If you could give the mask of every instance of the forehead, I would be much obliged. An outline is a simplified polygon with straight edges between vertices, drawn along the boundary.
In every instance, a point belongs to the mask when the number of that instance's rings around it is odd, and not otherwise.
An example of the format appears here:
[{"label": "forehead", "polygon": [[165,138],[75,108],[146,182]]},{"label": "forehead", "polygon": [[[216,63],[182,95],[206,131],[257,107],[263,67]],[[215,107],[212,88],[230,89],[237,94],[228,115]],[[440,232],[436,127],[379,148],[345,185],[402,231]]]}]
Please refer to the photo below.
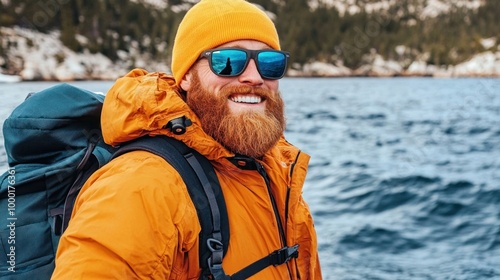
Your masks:
[{"label": "forehead", "polygon": [[244,39],[246,40],[240,40],[232,41],[218,46],[215,48],[227,48],[232,47],[237,48],[241,48],[253,50],[267,49],[271,49],[268,45],[262,42],[254,40],[248,40]]}]

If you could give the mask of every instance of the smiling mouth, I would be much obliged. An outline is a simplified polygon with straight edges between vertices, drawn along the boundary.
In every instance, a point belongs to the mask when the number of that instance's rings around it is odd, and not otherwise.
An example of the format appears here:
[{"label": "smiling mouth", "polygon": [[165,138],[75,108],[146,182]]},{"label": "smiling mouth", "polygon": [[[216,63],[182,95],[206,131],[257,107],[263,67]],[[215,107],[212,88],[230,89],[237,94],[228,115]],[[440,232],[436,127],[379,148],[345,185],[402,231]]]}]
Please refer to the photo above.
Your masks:
[{"label": "smiling mouth", "polygon": [[255,104],[261,103],[263,100],[263,98],[259,96],[253,95],[234,95],[229,97],[230,100],[236,103]]}]

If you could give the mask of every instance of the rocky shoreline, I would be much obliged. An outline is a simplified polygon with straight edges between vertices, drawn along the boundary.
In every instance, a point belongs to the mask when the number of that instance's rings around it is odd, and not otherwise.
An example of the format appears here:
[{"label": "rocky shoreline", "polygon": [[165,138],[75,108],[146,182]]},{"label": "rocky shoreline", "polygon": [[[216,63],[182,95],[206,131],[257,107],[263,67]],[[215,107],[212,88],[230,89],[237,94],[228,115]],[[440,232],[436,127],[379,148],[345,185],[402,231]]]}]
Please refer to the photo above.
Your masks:
[{"label": "rocky shoreline", "polygon": [[406,76],[451,78],[454,77],[500,77],[500,51],[494,52],[490,51],[478,54],[469,60],[457,65],[440,66],[430,65],[421,60],[414,61],[407,67],[396,61],[386,61],[379,54],[374,54],[369,60],[370,62],[356,69],[351,69],[341,65],[339,66],[320,62],[316,62],[304,65],[301,70],[291,69],[288,73],[289,76],[322,77],[397,77]]}]

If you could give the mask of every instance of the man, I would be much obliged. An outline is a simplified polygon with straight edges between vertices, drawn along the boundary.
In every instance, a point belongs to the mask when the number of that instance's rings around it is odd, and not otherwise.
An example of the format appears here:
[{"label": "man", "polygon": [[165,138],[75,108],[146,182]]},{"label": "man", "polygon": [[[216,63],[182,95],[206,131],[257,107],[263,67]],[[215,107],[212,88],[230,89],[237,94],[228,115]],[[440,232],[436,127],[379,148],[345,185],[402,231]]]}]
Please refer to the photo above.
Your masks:
[{"label": "man", "polygon": [[[162,73],[147,73],[142,70],[135,70],[117,81],[107,94],[102,113],[102,125],[105,141],[115,146],[144,135],[165,135],[179,139],[208,158],[215,168],[226,202],[230,226],[230,244],[222,263],[224,274],[231,275],[278,249],[298,244],[298,257],[279,265],[268,266],[250,279],[321,279],[316,236],[309,210],[301,195],[309,157],[282,138],[285,127],[283,102],[278,90],[279,80],[285,73],[288,54],[280,50],[279,39],[274,25],[265,13],[252,4],[241,0],[203,0],[189,10],[179,27],[173,48],[172,71],[175,79]],[[144,151],[134,151],[114,159],[90,178],[82,189],[77,200],[69,226],[60,240],[53,279],[199,279],[201,270],[198,260],[198,249],[200,226],[195,209],[180,175],[164,159]],[[183,134],[176,134],[165,127],[169,121],[183,115],[192,122]]]}]

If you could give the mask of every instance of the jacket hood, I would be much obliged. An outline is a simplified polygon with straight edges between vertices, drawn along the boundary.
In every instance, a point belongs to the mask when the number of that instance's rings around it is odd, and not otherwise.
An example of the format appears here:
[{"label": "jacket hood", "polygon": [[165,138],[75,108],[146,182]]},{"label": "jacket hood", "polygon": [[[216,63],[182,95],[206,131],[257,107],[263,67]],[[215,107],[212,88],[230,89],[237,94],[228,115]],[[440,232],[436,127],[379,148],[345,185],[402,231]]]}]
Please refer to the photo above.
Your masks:
[{"label": "jacket hood", "polygon": [[[210,159],[215,160],[220,158],[234,156],[210,136],[203,131],[199,119],[182,98],[176,85],[173,77],[164,73],[155,72],[151,73],[141,69],[135,69],[116,81],[106,95],[102,111],[101,122],[103,136],[106,143],[115,146],[142,136],[166,135],[182,141]],[[174,134],[168,127],[169,122],[183,117],[192,123],[186,127],[186,132],[179,135]]]}]

